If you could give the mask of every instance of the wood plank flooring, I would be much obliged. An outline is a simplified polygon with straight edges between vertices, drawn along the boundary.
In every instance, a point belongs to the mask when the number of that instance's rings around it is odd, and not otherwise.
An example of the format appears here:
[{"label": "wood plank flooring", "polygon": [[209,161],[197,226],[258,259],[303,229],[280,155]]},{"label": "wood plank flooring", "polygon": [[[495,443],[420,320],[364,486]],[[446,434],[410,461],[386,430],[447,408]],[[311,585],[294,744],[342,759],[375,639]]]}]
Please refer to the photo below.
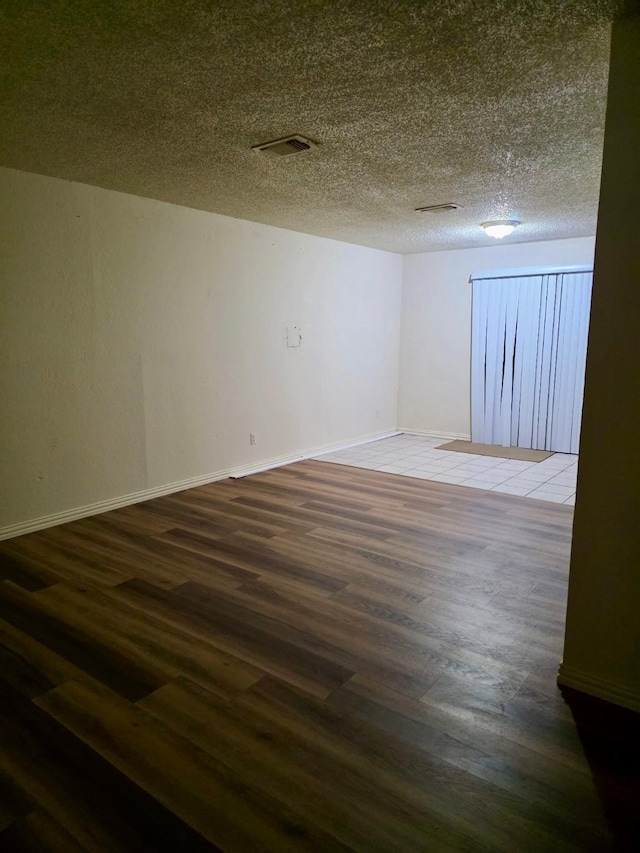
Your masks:
[{"label": "wood plank flooring", "polygon": [[568,507],[308,460],[241,480],[220,482],[0,543],[0,850],[5,851],[310,851],[564,851],[638,849],[640,808],[636,716],[557,691],[555,676],[561,655],[572,516]]}]

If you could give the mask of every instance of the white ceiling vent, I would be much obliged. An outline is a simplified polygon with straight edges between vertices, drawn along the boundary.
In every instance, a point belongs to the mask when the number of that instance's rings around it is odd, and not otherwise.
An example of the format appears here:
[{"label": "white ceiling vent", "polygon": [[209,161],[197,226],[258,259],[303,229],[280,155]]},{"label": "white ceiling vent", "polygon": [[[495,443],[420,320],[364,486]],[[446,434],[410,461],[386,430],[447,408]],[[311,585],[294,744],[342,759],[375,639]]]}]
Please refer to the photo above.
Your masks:
[{"label": "white ceiling vent", "polygon": [[445,204],[440,204],[416,208],[416,212],[437,213],[458,210],[456,209],[460,209],[460,206],[454,203],[443,203]]},{"label": "white ceiling vent", "polygon": [[274,156],[282,156],[301,153],[317,148],[318,144],[300,135],[293,135],[251,147],[253,151],[260,152]]}]

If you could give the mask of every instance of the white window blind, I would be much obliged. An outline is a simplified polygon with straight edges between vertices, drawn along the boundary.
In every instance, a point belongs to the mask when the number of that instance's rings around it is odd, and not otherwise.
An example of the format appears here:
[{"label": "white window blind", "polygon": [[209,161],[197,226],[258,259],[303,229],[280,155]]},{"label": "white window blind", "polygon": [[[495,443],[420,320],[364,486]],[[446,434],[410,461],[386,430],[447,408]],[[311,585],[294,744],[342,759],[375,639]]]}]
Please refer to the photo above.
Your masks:
[{"label": "white window blind", "polygon": [[592,280],[592,272],[584,271],[473,279],[472,346],[472,438],[474,442],[576,453],[578,448],[582,407]]}]

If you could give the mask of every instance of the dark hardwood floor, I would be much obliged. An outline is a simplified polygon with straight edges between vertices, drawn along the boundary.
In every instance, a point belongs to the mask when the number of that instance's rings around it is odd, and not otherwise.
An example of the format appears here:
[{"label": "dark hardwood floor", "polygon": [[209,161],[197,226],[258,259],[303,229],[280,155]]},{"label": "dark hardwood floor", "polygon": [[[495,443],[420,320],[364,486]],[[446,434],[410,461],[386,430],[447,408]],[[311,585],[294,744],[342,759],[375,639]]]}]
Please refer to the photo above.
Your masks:
[{"label": "dark hardwood floor", "polygon": [[188,850],[259,851],[524,851],[638,849],[639,784],[636,716],[559,692],[554,681],[561,655],[572,515],[569,507],[309,460],[237,481],[228,480],[0,543],[0,851],[113,851]]}]

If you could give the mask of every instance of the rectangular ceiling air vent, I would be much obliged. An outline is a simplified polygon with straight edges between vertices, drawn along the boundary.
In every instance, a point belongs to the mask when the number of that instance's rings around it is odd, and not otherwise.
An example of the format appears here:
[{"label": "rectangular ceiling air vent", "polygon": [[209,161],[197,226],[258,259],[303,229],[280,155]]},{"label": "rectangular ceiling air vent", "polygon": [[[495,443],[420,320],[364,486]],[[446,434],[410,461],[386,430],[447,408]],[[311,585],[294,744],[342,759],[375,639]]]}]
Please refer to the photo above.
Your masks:
[{"label": "rectangular ceiling air vent", "polygon": [[438,213],[441,212],[453,211],[458,209],[461,207],[454,203],[443,203],[445,204],[440,204],[416,208],[416,212]]},{"label": "rectangular ceiling air vent", "polygon": [[264,153],[275,156],[282,156],[301,153],[317,148],[318,144],[306,138],[299,135],[293,135],[251,147],[253,151]]}]

